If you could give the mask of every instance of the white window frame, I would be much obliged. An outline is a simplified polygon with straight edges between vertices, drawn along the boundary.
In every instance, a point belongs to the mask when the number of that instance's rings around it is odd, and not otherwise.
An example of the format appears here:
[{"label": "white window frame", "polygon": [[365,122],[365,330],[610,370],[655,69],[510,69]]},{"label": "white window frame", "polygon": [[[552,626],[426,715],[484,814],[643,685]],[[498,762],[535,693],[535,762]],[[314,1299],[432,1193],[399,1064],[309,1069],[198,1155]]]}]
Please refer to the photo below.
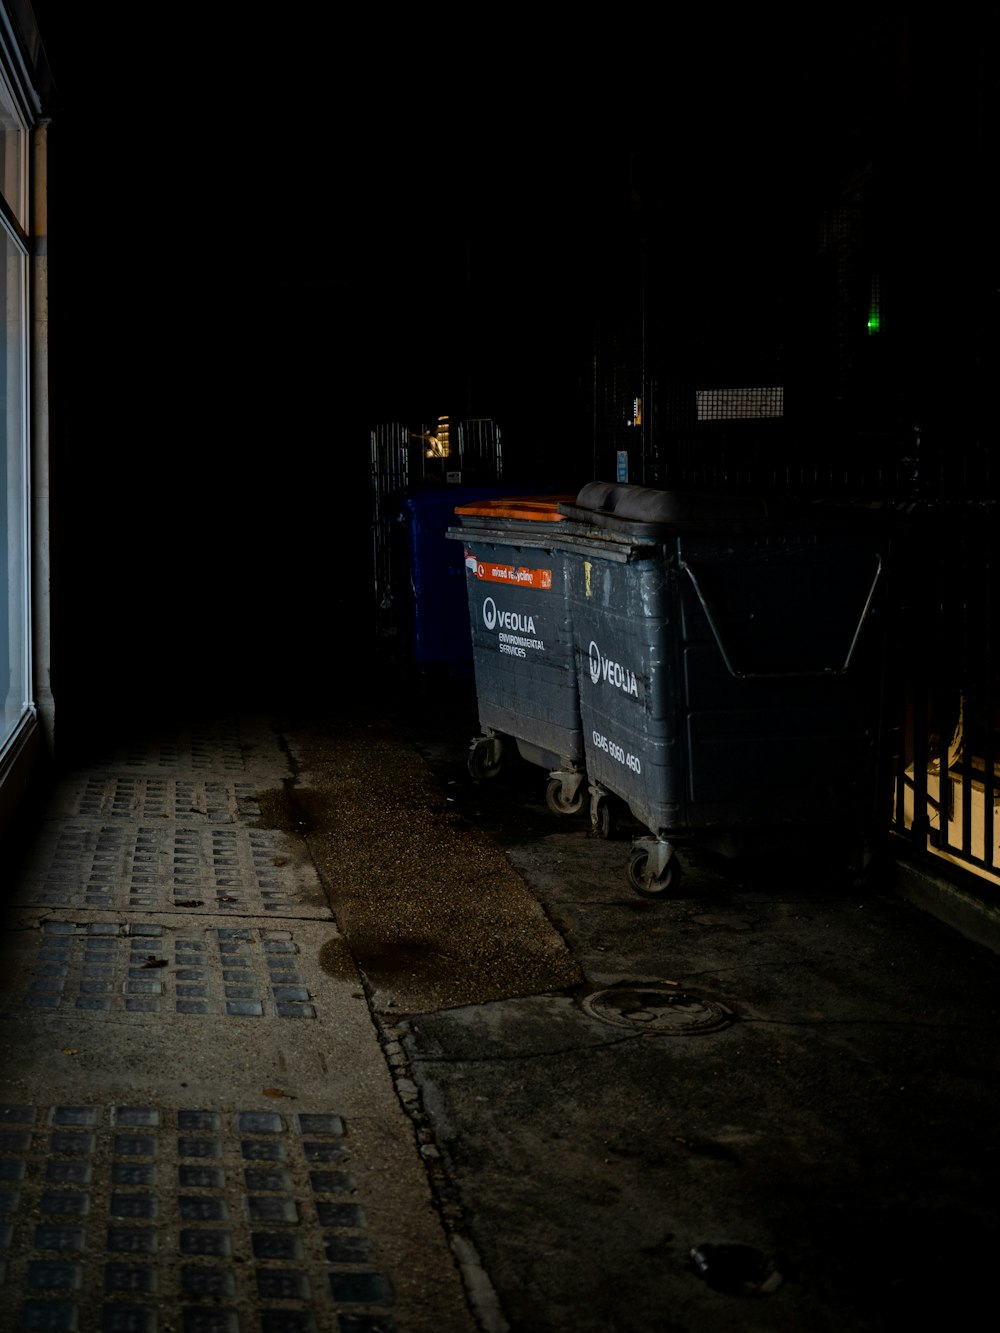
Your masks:
[{"label": "white window frame", "polygon": [[10,386],[17,384],[18,404],[8,410],[5,462],[7,473],[7,511],[4,528],[8,551],[8,572],[13,554],[18,566],[17,578],[7,586],[8,637],[12,644],[11,666],[21,686],[22,697],[17,717],[8,733],[0,736],[0,763],[24,726],[35,717],[33,685],[31,579],[30,447],[30,353],[28,333],[29,312],[29,255],[22,239],[10,227],[5,216],[0,215],[4,240],[12,253],[5,253],[2,260],[8,267],[6,293],[16,292],[19,305],[16,336],[6,338],[8,401],[11,397]]},{"label": "white window frame", "polygon": [[[0,462],[6,473],[6,508],[2,517],[8,582],[0,612],[6,619],[5,636],[9,638],[12,696],[5,700],[0,719],[0,836],[13,818],[39,771],[41,748],[40,721],[35,701],[35,648],[37,601],[32,580],[39,556],[33,545],[39,538],[32,509],[37,502],[33,479],[39,463],[38,449],[47,463],[48,439],[33,438],[32,404],[35,391],[33,349],[38,338],[46,341],[45,331],[36,327],[39,317],[46,325],[45,297],[46,254],[35,255],[31,232],[39,201],[44,215],[45,185],[36,200],[35,158],[45,159],[45,122],[39,91],[34,87],[33,62],[25,58],[32,41],[22,50],[19,24],[31,15],[0,0],[0,90],[5,161],[0,184],[0,227],[4,241],[2,259],[6,267],[5,350],[8,371],[4,453]],[[40,516],[47,543],[47,510]],[[16,197],[6,198],[5,185]],[[32,302],[42,300],[40,311]]]}]

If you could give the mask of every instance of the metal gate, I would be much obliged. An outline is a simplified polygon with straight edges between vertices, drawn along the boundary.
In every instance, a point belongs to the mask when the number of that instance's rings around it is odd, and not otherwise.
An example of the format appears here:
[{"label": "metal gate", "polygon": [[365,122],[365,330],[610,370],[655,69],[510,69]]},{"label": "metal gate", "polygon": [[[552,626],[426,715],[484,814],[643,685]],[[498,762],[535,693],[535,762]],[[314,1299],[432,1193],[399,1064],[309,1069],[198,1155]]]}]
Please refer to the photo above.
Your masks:
[{"label": "metal gate", "polygon": [[453,422],[443,416],[435,423],[409,427],[397,422],[378,424],[370,429],[372,496],[372,563],[374,583],[374,630],[377,639],[396,639],[404,628],[409,607],[409,561],[403,517],[404,500],[419,489],[434,485],[461,484],[473,481],[499,482],[503,467],[501,432],[496,422],[487,418],[467,418]]}]

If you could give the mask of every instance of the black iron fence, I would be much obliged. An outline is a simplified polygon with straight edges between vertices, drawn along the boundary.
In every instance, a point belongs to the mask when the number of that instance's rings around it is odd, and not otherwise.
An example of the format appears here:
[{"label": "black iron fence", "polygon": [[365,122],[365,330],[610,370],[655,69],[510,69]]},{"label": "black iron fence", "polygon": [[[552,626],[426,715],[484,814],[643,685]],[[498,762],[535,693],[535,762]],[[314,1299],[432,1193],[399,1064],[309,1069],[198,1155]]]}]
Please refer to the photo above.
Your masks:
[{"label": "black iron fence", "polygon": [[1000,774],[997,769],[1000,704],[996,646],[998,622],[992,594],[996,512],[991,501],[916,506],[901,526],[893,566],[893,618],[887,674],[887,710],[892,767],[891,830],[915,852],[943,860],[1000,884]]},{"label": "black iron fence", "polygon": [[[877,432],[808,430],[783,416],[784,406],[774,389],[740,397],[731,411],[735,391],[660,395],[657,450],[643,459],[645,483],[713,493],[790,494],[882,505],[892,513],[896,534],[891,562],[884,706],[886,759],[882,824],[911,854],[942,860],[1000,886],[1000,660],[997,650],[1000,618],[993,599],[997,486],[991,451],[980,446],[975,431],[923,430],[915,425]],[[683,421],[674,409],[681,399],[688,405]]]}]

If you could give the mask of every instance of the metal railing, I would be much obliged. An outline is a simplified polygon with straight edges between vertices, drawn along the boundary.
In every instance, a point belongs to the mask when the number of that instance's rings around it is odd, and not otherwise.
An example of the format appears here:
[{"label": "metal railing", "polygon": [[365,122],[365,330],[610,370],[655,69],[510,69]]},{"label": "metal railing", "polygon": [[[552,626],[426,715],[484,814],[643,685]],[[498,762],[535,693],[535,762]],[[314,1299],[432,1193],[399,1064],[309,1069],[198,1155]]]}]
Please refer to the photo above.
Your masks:
[{"label": "metal railing", "polygon": [[919,429],[824,439],[791,429],[786,422],[687,422],[668,436],[666,485],[718,493],[786,494],[882,504],[900,519],[891,559],[884,697],[886,775],[881,822],[911,855],[944,861],[1000,887],[1000,618],[993,600],[993,565],[997,562],[995,480],[990,452],[966,443],[929,448]]},{"label": "metal railing", "polygon": [[398,599],[401,575],[405,567],[405,549],[401,544],[399,517],[401,503],[409,488],[415,462],[419,468],[420,441],[412,442],[407,428],[399,423],[386,423],[372,427],[370,435],[372,491],[372,553],[374,584],[374,631],[378,638],[393,637],[398,631],[399,612]]},{"label": "metal railing", "polygon": [[891,653],[886,676],[891,721],[893,785],[890,821],[893,832],[907,842],[914,853],[944,860],[1000,885],[1000,773],[997,766],[1000,711],[996,646],[998,623],[992,598],[996,516],[994,504],[965,502],[919,510],[900,538],[894,558],[894,622],[890,632]]}]

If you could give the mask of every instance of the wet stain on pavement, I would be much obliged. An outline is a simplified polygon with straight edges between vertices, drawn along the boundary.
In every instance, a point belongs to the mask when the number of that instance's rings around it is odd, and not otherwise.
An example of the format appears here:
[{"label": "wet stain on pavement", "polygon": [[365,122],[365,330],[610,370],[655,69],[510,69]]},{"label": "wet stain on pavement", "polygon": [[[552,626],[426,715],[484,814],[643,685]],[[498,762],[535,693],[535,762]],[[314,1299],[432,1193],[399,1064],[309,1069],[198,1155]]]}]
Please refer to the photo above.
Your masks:
[{"label": "wet stain on pavement", "polygon": [[257,800],[260,811],[260,817],[256,827],[274,829],[291,834],[300,834],[302,830],[297,815],[289,799],[287,791],[283,788],[262,791],[257,794]]},{"label": "wet stain on pavement", "polygon": [[447,790],[408,744],[400,742],[390,728],[360,720],[344,721],[333,737],[293,734],[287,742],[299,778],[283,799],[267,802],[268,816],[306,835],[309,852],[350,953],[381,997],[374,1002],[411,1012],[560,989],[580,983],[579,965],[523,880],[484,831],[471,828]]},{"label": "wet stain on pavement", "polygon": [[342,938],[331,938],[320,949],[318,959],[320,967],[326,974],[336,979],[348,979],[352,980],[357,978],[357,969],[346,940]]}]

